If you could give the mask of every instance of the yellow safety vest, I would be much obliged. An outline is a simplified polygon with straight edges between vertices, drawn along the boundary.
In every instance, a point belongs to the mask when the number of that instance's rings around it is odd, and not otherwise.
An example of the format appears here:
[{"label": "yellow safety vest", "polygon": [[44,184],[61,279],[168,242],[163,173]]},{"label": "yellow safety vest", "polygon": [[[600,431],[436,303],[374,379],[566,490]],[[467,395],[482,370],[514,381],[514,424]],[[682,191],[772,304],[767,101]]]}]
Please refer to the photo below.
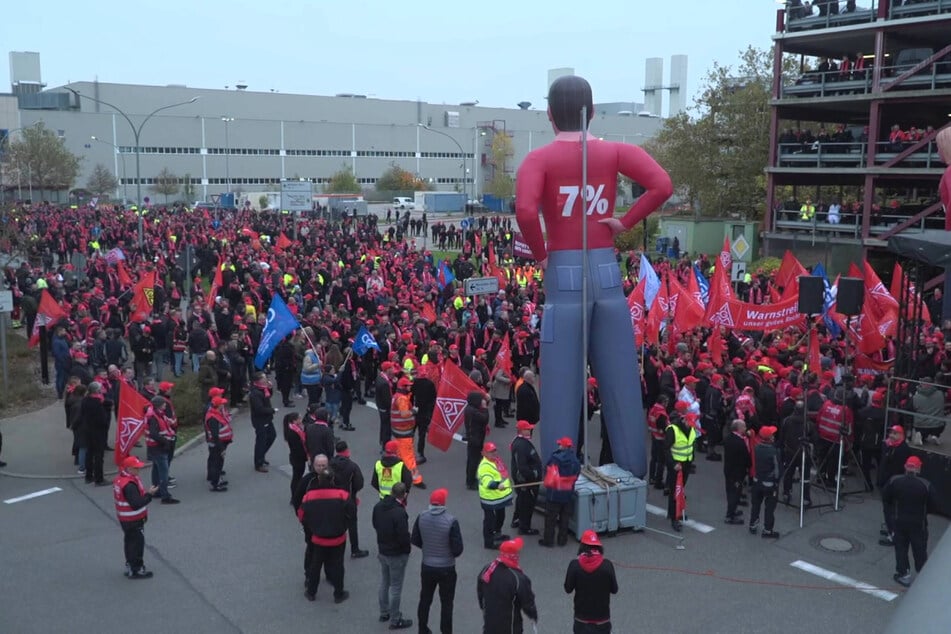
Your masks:
[{"label": "yellow safety vest", "polygon": [[402,474],[403,464],[401,461],[390,467],[385,467],[380,460],[377,460],[375,467],[379,489],[379,493],[381,499],[390,494],[394,484],[402,480]]},{"label": "yellow safety vest", "polygon": [[[513,493],[511,480],[507,477],[503,478],[496,466],[494,462],[483,457],[478,467],[477,474],[480,500],[491,505],[497,505],[512,497]],[[499,488],[494,489],[490,489],[488,485],[492,482],[500,482]]]},{"label": "yellow safety vest", "polygon": [[456,310],[460,310],[464,305],[464,301],[461,296],[457,296],[453,301],[453,306]]},{"label": "yellow safety vest", "polygon": [[404,372],[411,378],[412,378],[416,366],[416,362],[411,358],[408,357],[404,359],[403,366]]},{"label": "yellow safety vest", "polygon": [[800,221],[810,221],[814,217],[816,210],[815,205],[803,204],[800,209]]},{"label": "yellow safety vest", "polygon": [[674,443],[670,451],[675,462],[688,462],[693,460],[694,450],[694,445],[696,438],[696,429],[691,427],[689,435],[685,435],[681,429],[676,425],[668,425],[668,429],[672,427],[674,434]]}]

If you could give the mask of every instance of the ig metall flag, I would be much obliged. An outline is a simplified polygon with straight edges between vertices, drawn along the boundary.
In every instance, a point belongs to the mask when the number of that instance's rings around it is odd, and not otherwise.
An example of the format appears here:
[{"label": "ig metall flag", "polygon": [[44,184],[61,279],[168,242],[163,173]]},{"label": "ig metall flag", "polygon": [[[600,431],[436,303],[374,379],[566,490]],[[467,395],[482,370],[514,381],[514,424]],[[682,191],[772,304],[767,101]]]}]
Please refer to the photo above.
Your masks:
[{"label": "ig metall flag", "polygon": [[279,342],[290,333],[299,328],[299,323],[280,296],[275,295],[268,310],[266,322],[254,361],[257,368],[261,370],[268,361]]},{"label": "ig metall flag", "polygon": [[371,349],[371,348],[380,351],[380,347],[372,335],[364,325],[357,331],[352,347],[353,351],[359,356],[363,355]]}]

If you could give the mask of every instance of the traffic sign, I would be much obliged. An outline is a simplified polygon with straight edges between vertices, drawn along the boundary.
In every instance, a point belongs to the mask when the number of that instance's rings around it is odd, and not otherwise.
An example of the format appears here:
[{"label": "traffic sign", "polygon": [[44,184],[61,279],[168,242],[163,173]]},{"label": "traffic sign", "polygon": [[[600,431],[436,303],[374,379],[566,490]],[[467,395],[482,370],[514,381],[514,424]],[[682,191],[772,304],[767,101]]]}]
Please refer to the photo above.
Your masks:
[{"label": "traffic sign", "polygon": [[732,242],[731,250],[734,257],[740,260],[743,260],[750,250],[750,245],[745,236],[741,234]]},{"label": "traffic sign", "polygon": [[13,296],[12,291],[0,291],[0,313],[12,312],[13,308]]},{"label": "traffic sign", "polygon": [[736,282],[743,281],[747,270],[745,262],[732,262],[731,281]]},{"label": "traffic sign", "polygon": [[313,184],[309,181],[283,181],[281,184],[281,209],[293,212],[301,212],[310,211],[313,205],[312,200]]},{"label": "traffic sign", "polygon": [[461,229],[465,230],[469,229],[470,225],[470,223],[468,219],[463,219],[460,221],[460,225]]},{"label": "traffic sign", "polygon": [[464,281],[464,295],[469,296],[484,295],[497,293],[499,289],[499,281],[497,277],[485,277],[481,278],[469,278]]}]

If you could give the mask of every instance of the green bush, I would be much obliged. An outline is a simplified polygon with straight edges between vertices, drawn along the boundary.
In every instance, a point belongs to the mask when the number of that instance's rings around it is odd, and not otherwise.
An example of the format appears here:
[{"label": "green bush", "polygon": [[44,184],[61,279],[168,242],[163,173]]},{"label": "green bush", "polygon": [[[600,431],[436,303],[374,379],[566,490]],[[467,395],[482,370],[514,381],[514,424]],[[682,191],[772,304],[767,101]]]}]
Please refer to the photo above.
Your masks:
[{"label": "green bush", "polygon": [[[643,249],[644,243],[644,223],[640,222],[630,230],[616,236],[614,242],[616,248],[623,252],[633,250],[637,251]],[[647,232],[648,250],[652,249],[652,243],[659,232],[659,218],[656,214],[648,217],[647,222]]]},{"label": "green bush", "polygon": [[202,400],[196,374],[189,372],[174,380],[175,386],[171,393],[176,415],[180,425],[202,427],[205,407]]},{"label": "green bush", "polygon": [[782,259],[775,257],[766,257],[755,261],[751,265],[748,270],[752,273],[754,273],[762,269],[762,271],[768,275],[772,275],[776,273],[782,264]]}]

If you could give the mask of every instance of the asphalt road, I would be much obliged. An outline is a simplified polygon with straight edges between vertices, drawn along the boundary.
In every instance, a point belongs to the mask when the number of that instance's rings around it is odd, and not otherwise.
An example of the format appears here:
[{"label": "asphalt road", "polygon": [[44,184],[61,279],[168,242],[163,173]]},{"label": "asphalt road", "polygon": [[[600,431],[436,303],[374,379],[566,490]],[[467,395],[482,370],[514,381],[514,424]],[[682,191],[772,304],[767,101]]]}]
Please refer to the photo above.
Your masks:
[{"label": "asphalt road", "polygon": [[[183,501],[177,506],[152,505],[146,531],[146,565],[156,573],[152,580],[130,581],[123,576],[122,536],[114,515],[111,487],[86,486],[81,479],[0,478],[0,571],[0,632],[214,632],[279,633],[338,631],[374,632],[387,630],[377,621],[379,569],[370,517],[375,491],[365,490],[360,508],[361,545],[371,551],[371,558],[346,561],[346,586],[352,595],[347,603],[334,605],[329,586],[322,582],[315,604],[303,597],[303,535],[289,505],[289,477],[281,468],[288,454],[280,436],[270,452],[271,472],[254,473],[251,460],[253,434],[245,412],[236,419],[236,440],[225,459],[231,491],[220,495],[208,491],[204,481],[206,451],[201,443],[180,455],[171,467],[180,485],[172,492]],[[685,528],[685,548],[677,551],[674,540],[651,531],[605,538],[606,554],[617,566],[621,593],[611,602],[616,632],[809,632],[881,632],[900,599],[901,589],[892,582],[893,551],[877,545],[881,503],[869,496],[848,496],[840,513],[825,509],[808,511],[804,530],[798,528],[798,512],[779,507],[776,526],[784,535],[776,542],[749,535],[744,526],[725,526],[721,464],[700,461],[698,473],[688,482],[689,513],[703,531]],[[464,447],[457,441],[446,455],[432,448],[422,471],[430,490],[412,492],[408,508],[411,520],[427,505],[429,492],[440,485],[450,488],[448,507],[460,520],[467,549],[456,565],[459,576],[455,606],[455,631],[464,634],[481,632],[481,616],[475,598],[476,573],[494,556],[481,545],[481,515],[476,494],[464,489]],[[564,572],[576,546],[548,551],[529,538],[521,565],[532,579],[540,613],[538,633],[571,633],[572,602],[562,589]],[[354,458],[368,476],[377,455],[377,412],[358,404],[353,415],[356,432],[338,432],[351,443]],[[821,578],[789,565],[799,560],[888,591],[875,596]],[[405,617],[416,619],[420,554],[414,549],[407,572],[402,605]],[[851,554],[825,552],[811,544],[820,536],[845,536],[857,546]],[[931,519],[932,546],[947,527],[944,519]],[[506,447],[514,431],[493,429],[491,437]],[[670,530],[664,518],[648,515],[649,527]],[[660,491],[650,490],[648,503],[663,508]],[[61,490],[21,501],[7,502],[49,488]],[[438,626],[438,599],[430,618],[430,627]],[[16,455],[17,447],[6,445],[5,460]],[[822,503],[826,496],[817,490],[812,499]]]}]

